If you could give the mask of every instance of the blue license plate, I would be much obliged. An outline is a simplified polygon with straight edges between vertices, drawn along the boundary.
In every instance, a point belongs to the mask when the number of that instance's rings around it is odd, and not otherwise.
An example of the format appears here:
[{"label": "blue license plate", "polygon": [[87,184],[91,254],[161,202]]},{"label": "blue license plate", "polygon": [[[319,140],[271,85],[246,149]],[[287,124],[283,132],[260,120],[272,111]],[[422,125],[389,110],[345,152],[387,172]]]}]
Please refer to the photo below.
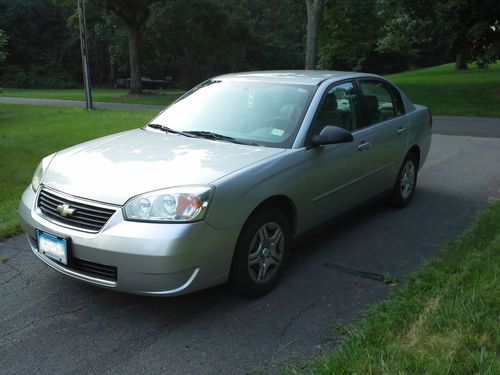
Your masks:
[{"label": "blue license plate", "polygon": [[67,240],[62,238],[57,237],[53,235],[43,232],[37,230],[38,251],[46,256],[59,262],[63,264],[67,265],[68,260],[67,253]]}]

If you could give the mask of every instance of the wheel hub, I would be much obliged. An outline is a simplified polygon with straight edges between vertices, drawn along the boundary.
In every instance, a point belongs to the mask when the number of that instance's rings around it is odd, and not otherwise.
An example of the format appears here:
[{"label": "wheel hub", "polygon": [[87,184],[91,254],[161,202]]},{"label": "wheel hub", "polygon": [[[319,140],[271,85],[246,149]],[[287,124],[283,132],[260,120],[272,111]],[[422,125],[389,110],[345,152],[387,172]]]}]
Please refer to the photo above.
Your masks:
[{"label": "wheel hub", "polygon": [[270,280],[278,270],[281,263],[284,247],[284,238],[282,228],[276,223],[271,222],[263,225],[254,236],[249,250],[248,263],[248,269],[252,280],[258,283],[264,283]]},{"label": "wheel hub", "polygon": [[402,174],[401,173],[400,188],[401,194],[404,199],[407,199],[412,193],[414,188],[416,172],[414,163],[410,160],[408,160],[405,165]]}]

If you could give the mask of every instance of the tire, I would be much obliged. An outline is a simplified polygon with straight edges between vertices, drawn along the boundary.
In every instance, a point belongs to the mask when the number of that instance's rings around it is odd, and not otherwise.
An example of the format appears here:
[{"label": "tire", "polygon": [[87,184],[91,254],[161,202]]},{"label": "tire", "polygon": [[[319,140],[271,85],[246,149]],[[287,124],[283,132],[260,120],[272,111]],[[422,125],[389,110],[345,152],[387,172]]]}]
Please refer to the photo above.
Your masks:
[{"label": "tire", "polygon": [[278,209],[274,207],[266,207],[257,211],[248,219],[239,236],[233,257],[229,281],[231,285],[238,293],[250,297],[257,297],[268,293],[278,282],[281,275],[286,267],[290,255],[291,241],[291,227],[288,218]]},{"label": "tire", "polygon": [[392,194],[389,198],[389,202],[393,207],[400,208],[406,207],[410,202],[414,194],[416,186],[418,173],[418,160],[414,153],[409,152],[407,155],[399,171]]}]

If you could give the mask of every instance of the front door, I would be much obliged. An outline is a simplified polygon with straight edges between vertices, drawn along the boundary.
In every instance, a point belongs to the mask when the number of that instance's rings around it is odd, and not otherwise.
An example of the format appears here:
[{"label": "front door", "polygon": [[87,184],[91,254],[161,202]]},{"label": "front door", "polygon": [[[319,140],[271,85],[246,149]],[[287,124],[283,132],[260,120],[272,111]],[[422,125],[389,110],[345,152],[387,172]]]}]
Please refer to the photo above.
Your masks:
[{"label": "front door", "polygon": [[348,143],[329,145],[312,148],[307,151],[308,175],[308,196],[310,204],[310,215],[308,215],[312,225],[342,212],[361,202],[370,195],[371,187],[366,178],[370,173],[370,162],[372,150],[372,142],[370,128],[357,129],[361,127],[356,91],[352,82],[336,84],[329,88],[324,96],[311,126],[308,138],[320,133],[325,126],[337,126],[352,132],[354,140]]}]

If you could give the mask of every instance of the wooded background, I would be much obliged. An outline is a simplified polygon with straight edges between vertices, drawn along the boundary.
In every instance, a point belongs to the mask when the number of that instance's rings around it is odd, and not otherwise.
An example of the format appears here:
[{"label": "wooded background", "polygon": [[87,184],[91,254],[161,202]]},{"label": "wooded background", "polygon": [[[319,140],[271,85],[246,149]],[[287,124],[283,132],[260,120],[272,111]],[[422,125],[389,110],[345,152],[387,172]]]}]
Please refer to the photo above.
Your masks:
[{"label": "wooded background", "polygon": [[[382,74],[455,61],[457,68],[464,69],[467,63],[474,61],[484,68],[500,57],[500,0],[280,0],[86,0],[87,30],[92,80],[95,85],[112,85],[117,78],[129,78],[133,69],[137,75],[160,79],[170,75],[176,87],[186,88],[211,76],[226,72],[269,69],[303,69],[306,62],[307,29],[316,28],[317,52],[306,64],[310,68],[373,72]],[[76,0],[0,0],[0,87],[58,88],[81,86],[82,76]]]}]

